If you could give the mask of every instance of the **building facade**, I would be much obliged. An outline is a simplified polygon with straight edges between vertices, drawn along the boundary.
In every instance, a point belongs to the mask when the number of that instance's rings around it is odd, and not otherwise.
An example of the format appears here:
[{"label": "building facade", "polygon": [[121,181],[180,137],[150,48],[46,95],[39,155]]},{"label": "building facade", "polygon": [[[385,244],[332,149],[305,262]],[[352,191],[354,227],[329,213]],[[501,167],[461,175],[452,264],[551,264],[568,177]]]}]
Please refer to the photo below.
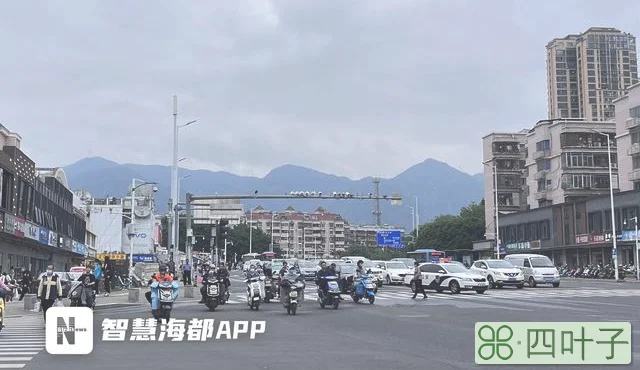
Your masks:
[{"label": "building facade", "polygon": [[[500,220],[501,253],[532,253],[548,255],[558,265],[568,264],[571,268],[591,264],[608,263],[612,260],[613,232],[611,215],[610,196],[602,195],[548,206],[532,210],[505,215]],[[640,190],[616,193],[614,197],[615,213],[614,212],[619,264],[635,263],[633,250],[635,243],[635,218],[639,211]]]},{"label": "building facade", "polygon": [[620,191],[626,191],[636,189],[640,189],[640,82],[629,88],[626,96],[614,101],[616,112],[616,125],[620,181]]},{"label": "building facade", "polygon": [[7,271],[12,267],[16,269],[24,267],[35,274],[44,271],[51,262],[57,271],[67,271],[70,267],[83,261],[88,254],[88,250],[85,244],[86,224],[83,215],[73,207],[73,193],[69,190],[64,172],[60,169],[37,169],[35,164],[20,148],[21,137],[0,124],[0,175],[2,188],[0,194],[0,270]]},{"label": "building facade", "polygon": [[613,28],[592,27],[580,34],[575,34],[553,40],[547,44],[547,74],[549,119],[564,118],[581,118],[591,121],[606,121],[614,118],[615,112],[613,101],[625,94],[628,87],[638,82],[636,40],[634,36]]},{"label": "building facade", "polygon": [[296,258],[307,258],[332,256],[345,250],[345,230],[347,223],[340,215],[329,212],[322,208],[318,208],[314,213],[299,212],[289,206],[284,212],[273,212],[258,206],[245,214],[246,221],[250,226],[261,230],[267,234],[273,236],[273,243],[283,251],[286,256]]},{"label": "building facade", "polygon": [[[559,120],[542,120],[529,130],[511,134],[495,133],[483,137],[485,216],[486,239],[495,240],[496,226],[495,201],[497,187],[498,203],[498,225],[502,215],[562,203],[609,192],[609,145],[611,153],[613,186],[616,191],[619,187],[615,131],[615,122],[587,121],[580,119],[561,119]],[[497,170],[497,185],[495,174]]]}]

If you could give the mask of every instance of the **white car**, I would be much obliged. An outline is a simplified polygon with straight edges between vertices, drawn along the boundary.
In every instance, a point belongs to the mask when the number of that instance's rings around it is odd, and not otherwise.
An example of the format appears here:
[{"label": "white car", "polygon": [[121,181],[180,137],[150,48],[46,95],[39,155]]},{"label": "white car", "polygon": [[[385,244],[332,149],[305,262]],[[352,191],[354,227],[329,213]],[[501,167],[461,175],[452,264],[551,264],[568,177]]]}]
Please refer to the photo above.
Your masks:
[{"label": "white car", "polygon": [[384,281],[384,270],[376,265],[373,261],[369,260],[363,260],[363,266],[365,270],[366,271],[370,271],[369,277],[370,275],[379,288],[382,286]]},{"label": "white car", "polygon": [[[424,263],[419,266],[422,277],[422,284],[426,289],[435,290],[440,293],[445,290],[449,290],[452,294],[457,294],[464,290],[473,290],[482,295],[489,287],[487,280],[483,277],[473,273],[469,270],[457,264],[447,263]],[[413,283],[413,274],[405,276],[404,282],[415,292],[415,287]]]},{"label": "white car", "polygon": [[508,285],[515,286],[519,289],[524,288],[524,276],[521,270],[517,268],[510,262],[503,260],[490,259],[488,260],[480,260],[475,262],[470,269],[473,272],[486,278],[490,288],[501,288]]},{"label": "white car", "polygon": [[376,263],[378,267],[382,268],[383,272],[383,280],[385,283],[390,285],[396,283],[403,284],[404,280],[407,275],[413,275],[413,269],[408,268],[402,261],[381,261]]}]

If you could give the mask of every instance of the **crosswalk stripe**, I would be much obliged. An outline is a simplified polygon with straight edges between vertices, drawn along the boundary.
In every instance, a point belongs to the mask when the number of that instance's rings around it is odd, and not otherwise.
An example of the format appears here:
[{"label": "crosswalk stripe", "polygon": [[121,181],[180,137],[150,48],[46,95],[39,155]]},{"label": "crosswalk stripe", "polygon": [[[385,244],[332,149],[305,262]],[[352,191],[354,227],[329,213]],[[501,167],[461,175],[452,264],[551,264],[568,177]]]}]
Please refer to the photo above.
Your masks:
[{"label": "crosswalk stripe", "polygon": [[0,333],[0,369],[21,369],[38,354],[45,349],[45,332],[43,319],[41,315],[31,315],[27,314],[16,317],[11,317],[8,321],[9,326],[5,327]]}]

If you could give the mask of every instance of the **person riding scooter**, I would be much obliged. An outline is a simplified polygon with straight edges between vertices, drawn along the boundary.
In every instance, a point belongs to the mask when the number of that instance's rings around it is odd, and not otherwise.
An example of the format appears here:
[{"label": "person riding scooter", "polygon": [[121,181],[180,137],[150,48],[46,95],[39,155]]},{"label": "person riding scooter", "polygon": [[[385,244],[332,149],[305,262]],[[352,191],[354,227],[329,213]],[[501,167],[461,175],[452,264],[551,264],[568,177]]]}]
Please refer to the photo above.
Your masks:
[{"label": "person riding scooter", "polygon": [[328,285],[325,279],[321,278],[334,275],[328,269],[325,261],[321,261],[320,264],[321,269],[316,273],[316,283],[325,296],[328,292]]},{"label": "person riding scooter", "polygon": [[[150,280],[149,285],[150,285],[155,282],[173,282],[173,278],[171,276],[168,272],[168,270],[167,266],[163,264],[159,268],[159,272],[154,274]],[[152,303],[151,295],[151,291],[145,293],[145,297],[149,303]]]}]

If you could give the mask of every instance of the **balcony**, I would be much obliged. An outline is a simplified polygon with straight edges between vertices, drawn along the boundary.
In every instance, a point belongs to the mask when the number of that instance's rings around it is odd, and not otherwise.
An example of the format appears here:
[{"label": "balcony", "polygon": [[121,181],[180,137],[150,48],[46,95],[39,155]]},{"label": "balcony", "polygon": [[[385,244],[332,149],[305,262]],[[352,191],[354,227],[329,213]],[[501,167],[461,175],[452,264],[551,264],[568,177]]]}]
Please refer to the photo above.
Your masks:
[{"label": "balcony", "polygon": [[536,181],[537,180],[540,180],[546,178],[547,174],[548,174],[549,170],[543,170],[536,172],[534,177]]},{"label": "balcony", "polygon": [[636,181],[640,181],[640,169],[636,169],[629,173],[629,181],[635,182]]},{"label": "balcony", "polygon": [[550,151],[548,148],[547,150],[537,151],[533,153],[533,159],[536,160],[543,158],[546,158],[550,156]]},{"label": "balcony", "polygon": [[628,148],[627,154],[630,156],[634,156],[640,154],[640,143],[633,143],[629,149]]},{"label": "balcony", "polygon": [[536,192],[535,195],[535,200],[542,200],[547,199],[548,191],[548,190],[544,189],[546,190],[541,190]]},{"label": "balcony", "polygon": [[640,118],[632,117],[631,117],[625,120],[625,126],[627,130],[633,129],[634,128],[640,126]]}]

